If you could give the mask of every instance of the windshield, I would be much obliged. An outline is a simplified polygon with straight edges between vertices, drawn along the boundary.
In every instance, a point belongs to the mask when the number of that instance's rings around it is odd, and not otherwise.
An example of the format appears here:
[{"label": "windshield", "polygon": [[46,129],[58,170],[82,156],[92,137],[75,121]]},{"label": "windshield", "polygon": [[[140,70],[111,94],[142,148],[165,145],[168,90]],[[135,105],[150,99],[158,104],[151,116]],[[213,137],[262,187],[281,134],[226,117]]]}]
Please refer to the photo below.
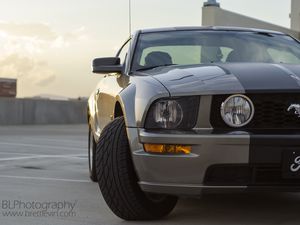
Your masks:
[{"label": "windshield", "polygon": [[165,66],[177,64],[182,65],[198,64],[217,63],[258,62],[267,63],[275,63],[300,64],[300,47],[298,42],[289,36],[285,35],[261,32],[229,31],[201,31],[171,31],[148,33],[140,34],[138,43],[135,52],[132,65],[132,71],[154,68],[158,66]]}]

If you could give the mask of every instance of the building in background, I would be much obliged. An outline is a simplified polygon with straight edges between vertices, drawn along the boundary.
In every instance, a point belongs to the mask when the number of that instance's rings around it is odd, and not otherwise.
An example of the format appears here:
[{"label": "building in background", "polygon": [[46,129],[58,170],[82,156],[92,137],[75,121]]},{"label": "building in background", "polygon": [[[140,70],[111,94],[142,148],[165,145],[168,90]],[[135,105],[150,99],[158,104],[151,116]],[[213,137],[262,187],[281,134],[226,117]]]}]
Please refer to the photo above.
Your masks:
[{"label": "building in background", "polygon": [[250,17],[226,10],[221,8],[219,3],[215,0],[208,0],[204,5],[202,9],[202,26],[228,26],[243,27],[264,29],[280,31],[284,33],[287,33],[298,39],[300,38],[300,0],[292,0],[291,4],[292,4],[290,17],[291,19],[291,28],[288,28],[277,25]]},{"label": "building in background", "polygon": [[292,0],[291,7],[291,12],[290,16],[291,20],[291,29],[295,30],[300,32],[300,1],[298,0]]},{"label": "building in background", "polygon": [[15,98],[17,93],[17,80],[15,79],[4,78],[0,78],[0,97],[8,97]]}]

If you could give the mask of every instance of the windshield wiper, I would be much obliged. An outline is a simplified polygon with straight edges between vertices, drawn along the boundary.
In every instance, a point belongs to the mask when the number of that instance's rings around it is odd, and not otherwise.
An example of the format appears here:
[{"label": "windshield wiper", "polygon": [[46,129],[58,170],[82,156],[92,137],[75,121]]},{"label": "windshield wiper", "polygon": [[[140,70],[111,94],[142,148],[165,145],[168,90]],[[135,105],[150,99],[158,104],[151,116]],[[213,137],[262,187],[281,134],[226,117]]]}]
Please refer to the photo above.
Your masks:
[{"label": "windshield wiper", "polygon": [[270,37],[274,37],[274,35],[270,33],[266,32],[256,32],[256,34]]},{"label": "windshield wiper", "polygon": [[175,65],[179,65],[177,64],[163,64],[161,65],[151,66],[138,69],[135,71],[142,71],[154,69],[159,67],[170,66]]}]

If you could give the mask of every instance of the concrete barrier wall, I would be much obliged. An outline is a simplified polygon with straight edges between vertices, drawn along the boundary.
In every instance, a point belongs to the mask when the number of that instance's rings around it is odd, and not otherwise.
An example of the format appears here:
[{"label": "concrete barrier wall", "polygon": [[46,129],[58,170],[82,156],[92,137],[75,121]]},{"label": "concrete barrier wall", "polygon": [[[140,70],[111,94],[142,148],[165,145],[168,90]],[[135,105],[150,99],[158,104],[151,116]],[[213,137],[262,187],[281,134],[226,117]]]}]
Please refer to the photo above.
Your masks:
[{"label": "concrete barrier wall", "polygon": [[24,99],[4,98],[0,98],[0,125],[23,125],[54,124],[77,124],[86,123],[86,119],[87,101],[62,101],[56,100],[34,99]]}]

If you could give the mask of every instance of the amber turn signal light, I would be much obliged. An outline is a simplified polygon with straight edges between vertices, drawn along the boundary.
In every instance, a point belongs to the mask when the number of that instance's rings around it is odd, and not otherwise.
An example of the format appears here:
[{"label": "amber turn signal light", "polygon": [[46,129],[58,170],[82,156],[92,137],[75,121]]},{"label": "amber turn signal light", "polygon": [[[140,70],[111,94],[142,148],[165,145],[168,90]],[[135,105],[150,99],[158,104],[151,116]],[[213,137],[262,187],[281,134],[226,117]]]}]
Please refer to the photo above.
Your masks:
[{"label": "amber turn signal light", "polygon": [[144,144],[144,150],[148,153],[165,154],[163,153],[170,154],[187,154],[191,153],[191,146],[181,145],[177,145],[159,144]]}]

